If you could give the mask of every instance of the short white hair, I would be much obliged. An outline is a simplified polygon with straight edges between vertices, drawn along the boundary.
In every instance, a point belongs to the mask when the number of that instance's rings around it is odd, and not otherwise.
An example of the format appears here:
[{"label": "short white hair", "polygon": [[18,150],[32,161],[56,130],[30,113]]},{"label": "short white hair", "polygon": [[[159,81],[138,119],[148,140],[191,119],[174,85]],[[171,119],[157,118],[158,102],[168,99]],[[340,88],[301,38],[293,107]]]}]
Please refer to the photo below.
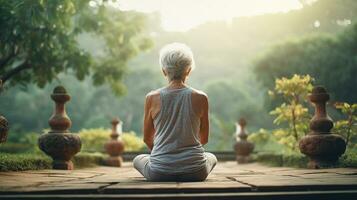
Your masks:
[{"label": "short white hair", "polygon": [[183,79],[184,72],[189,69],[193,70],[195,67],[195,65],[192,50],[187,45],[180,43],[172,43],[164,46],[160,51],[160,57],[159,59],[161,68],[165,70],[170,81],[171,80],[176,80]]}]

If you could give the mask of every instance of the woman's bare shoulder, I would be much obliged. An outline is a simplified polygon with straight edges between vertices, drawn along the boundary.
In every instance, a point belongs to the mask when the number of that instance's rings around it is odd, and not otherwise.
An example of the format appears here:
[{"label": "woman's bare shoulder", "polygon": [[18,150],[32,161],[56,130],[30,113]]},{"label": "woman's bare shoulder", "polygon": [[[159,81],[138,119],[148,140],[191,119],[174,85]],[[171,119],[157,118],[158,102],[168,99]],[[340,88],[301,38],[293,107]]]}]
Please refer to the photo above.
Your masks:
[{"label": "woman's bare shoulder", "polygon": [[153,90],[148,93],[147,92],[146,99],[147,101],[150,100],[152,101],[159,100],[160,96],[160,90],[163,88],[158,88],[160,89]]},{"label": "woman's bare shoulder", "polygon": [[208,98],[207,94],[204,92],[200,90],[192,88],[192,97],[195,98],[202,100],[207,100]]}]

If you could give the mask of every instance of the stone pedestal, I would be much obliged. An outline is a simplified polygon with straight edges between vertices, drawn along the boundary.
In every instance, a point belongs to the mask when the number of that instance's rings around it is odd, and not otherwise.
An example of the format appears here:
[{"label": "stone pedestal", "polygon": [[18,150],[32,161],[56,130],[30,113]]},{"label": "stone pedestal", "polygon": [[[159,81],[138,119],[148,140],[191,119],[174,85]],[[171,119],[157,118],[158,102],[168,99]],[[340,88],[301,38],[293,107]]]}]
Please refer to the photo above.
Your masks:
[{"label": "stone pedestal", "polygon": [[50,117],[49,123],[51,130],[47,133],[41,135],[38,141],[39,148],[53,159],[53,169],[71,170],[74,168],[71,159],[74,155],[80,151],[81,147],[81,142],[79,136],[74,134],[69,133],[69,129],[71,126],[71,119],[67,116],[65,108],[65,103],[70,100],[70,95],[68,95],[64,87],[58,85],[54,90],[51,96],[52,99],[55,103],[55,107],[54,114]]},{"label": "stone pedestal", "polygon": [[251,161],[251,159],[250,155],[252,152],[254,148],[254,144],[246,140],[248,136],[245,130],[246,124],[247,124],[245,119],[243,118],[241,118],[236,125],[236,142],[234,146],[234,147],[236,154],[236,159],[238,163],[247,163]]},{"label": "stone pedestal", "polygon": [[326,103],[329,99],[329,95],[324,88],[319,86],[314,88],[312,92],[309,96],[309,100],[314,104],[315,108],[315,114],[310,122],[310,133],[301,139],[299,143],[300,152],[306,155],[310,158],[308,165],[309,168],[316,168],[314,169],[329,167],[333,167],[338,160],[339,157],[345,152],[346,148],[346,143],[342,136],[336,134],[332,134],[330,131],[333,127],[333,121],[329,116],[326,111]]},{"label": "stone pedestal", "polygon": [[109,155],[109,156],[105,161],[106,165],[111,166],[117,167],[121,167],[123,162],[123,160],[121,156],[124,151],[124,144],[120,137],[122,133],[122,125],[121,121],[117,118],[116,118],[111,121],[112,126],[112,132],[110,136],[111,137],[109,141],[104,145],[105,150]]},{"label": "stone pedestal", "polygon": [[[7,120],[4,116],[0,115],[0,143],[2,143],[6,142],[8,134],[9,126],[9,124]],[[1,93],[3,86],[1,78],[0,81],[0,93]]]}]

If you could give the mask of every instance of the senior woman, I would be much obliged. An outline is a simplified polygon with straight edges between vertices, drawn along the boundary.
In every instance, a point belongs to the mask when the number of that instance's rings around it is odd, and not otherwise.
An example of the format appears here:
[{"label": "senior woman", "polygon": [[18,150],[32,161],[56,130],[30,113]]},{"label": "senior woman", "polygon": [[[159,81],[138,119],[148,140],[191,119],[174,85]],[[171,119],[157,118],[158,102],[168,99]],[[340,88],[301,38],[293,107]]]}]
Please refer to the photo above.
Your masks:
[{"label": "senior woman", "polygon": [[185,84],[187,77],[194,68],[194,63],[193,54],[190,48],[184,44],[176,43],[172,43],[163,47],[160,52],[160,64],[164,75],[168,81],[168,86],[149,92],[146,97],[144,120],[144,141],[151,151],[151,154],[138,155],[133,161],[134,166],[148,181],[204,181],[216,164],[217,160],[213,154],[205,152],[203,147],[208,141],[209,130],[208,107],[208,99],[206,94]]}]

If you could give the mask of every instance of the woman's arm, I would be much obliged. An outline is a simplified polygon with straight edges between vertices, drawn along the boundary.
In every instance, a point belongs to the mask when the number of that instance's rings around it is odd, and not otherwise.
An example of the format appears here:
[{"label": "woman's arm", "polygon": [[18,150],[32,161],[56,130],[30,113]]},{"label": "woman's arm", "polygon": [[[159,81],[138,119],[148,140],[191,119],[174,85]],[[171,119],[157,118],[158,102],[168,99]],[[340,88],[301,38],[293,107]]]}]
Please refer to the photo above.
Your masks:
[{"label": "woman's arm", "polygon": [[144,109],[144,123],[143,128],[144,138],[144,142],[151,151],[153,147],[153,142],[155,130],[154,128],[153,119],[151,115],[152,97],[152,95],[148,94],[146,97]]},{"label": "woman's arm", "polygon": [[200,120],[201,121],[200,128],[200,136],[201,144],[204,145],[208,143],[209,129],[209,110],[208,97],[204,94],[202,94],[200,100],[201,104],[200,105],[202,106],[202,110]]}]

